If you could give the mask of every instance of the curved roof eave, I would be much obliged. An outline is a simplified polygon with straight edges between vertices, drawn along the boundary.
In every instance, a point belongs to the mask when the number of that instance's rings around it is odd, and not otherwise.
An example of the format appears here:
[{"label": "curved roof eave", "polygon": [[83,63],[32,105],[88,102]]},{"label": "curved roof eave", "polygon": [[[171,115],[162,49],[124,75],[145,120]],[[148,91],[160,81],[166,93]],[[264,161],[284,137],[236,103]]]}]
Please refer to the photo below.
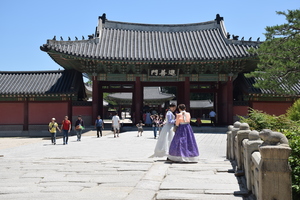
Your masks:
[{"label": "curved roof eave", "polygon": [[[90,59],[107,61],[134,62],[172,62],[209,61],[228,60],[248,57],[252,56],[246,51],[251,47],[257,48],[260,42],[254,41],[247,41],[228,38],[226,29],[224,23],[223,18],[217,15],[216,19],[211,21],[198,23],[182,24],[145,24],[121,22],[106,20],[98,25],[96,32],[97,36],[92,36],[87,40],[79,40],[76,38],[74,42],[69,38],[65,42],[62,37],[59,42],[55,37],[51,40],[47,40],[47,43],[40,47],[42,51],[48,52],[48,54],[55,53],[62,54],[70,56],[74,59]],[[51,56],[58,63],[57,59],[64,59],[62,58],[55,58]]]}]

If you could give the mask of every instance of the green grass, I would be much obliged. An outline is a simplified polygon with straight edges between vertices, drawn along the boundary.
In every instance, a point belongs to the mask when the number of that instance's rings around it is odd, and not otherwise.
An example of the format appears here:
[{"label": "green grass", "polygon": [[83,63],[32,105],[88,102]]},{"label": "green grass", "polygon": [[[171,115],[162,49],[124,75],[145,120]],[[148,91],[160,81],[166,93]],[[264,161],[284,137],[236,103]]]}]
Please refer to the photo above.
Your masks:
[{"label": "green grass", "polygon": [[[206,123],[204,124],[211,123],[211,120],[203,120],[201,119],[202,124],[203,124]],[[196,119],[190,119],[192,120],[190,121],[195,123],[196,121]]]}]

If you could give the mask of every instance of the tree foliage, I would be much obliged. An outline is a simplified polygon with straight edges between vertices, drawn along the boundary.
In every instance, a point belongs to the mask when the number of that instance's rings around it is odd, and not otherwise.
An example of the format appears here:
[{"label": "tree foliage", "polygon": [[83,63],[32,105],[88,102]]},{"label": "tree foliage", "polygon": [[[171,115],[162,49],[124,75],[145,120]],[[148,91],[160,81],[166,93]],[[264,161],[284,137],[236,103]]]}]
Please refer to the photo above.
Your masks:
[{"label": "tree foliage", "polygon": [[266,41],[262,43],[258,49],[251,48],[250,53],[258,54],[259,62],[257,69],[253,72],[247,74],[247,77],[256,77],[256,83],[254,86],[259,88],[271,90],[275,92],[280,93],[294,94],[293,86],[297,83],[299,83],[300,75],[300,10],[289,10],[286,12],[276,12],[277,14],[285,16],[287,22],[281,25],[268,26],[264,29],[267,31],[264,35],[266,36]]}]

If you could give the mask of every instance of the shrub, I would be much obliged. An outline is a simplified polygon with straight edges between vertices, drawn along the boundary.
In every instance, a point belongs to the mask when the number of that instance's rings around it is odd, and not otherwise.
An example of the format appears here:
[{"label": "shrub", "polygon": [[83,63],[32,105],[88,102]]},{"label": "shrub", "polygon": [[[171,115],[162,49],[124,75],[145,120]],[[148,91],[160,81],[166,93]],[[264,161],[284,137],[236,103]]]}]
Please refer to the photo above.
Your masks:
[{"label": "shrub", "polygon": [[287,110],[287,114],[288,118],[294,121],[299,121],[300,119],[300,99],[299,99]]},{"label": "shrub", "polygon": [[269,129],[278,131],[283,129],[287,128],[290,121],[290,120],[287,119],[285,115],[275,116],[276,115],[271,115],[264,113],[261,111],[250,108],[249,111],[249,118],[245,118],[241,116],[239,116],[241,122],[243,122],[248,123],[252,130],[255,130],[260,131],[263,129]]},{"label": "shrub", "polygon": [[289,144],[292,150],[291,154],[289,158],[289,163],[291,167],[292,171],[292,185],[293,199],[300,199],[300,129],[292,131],[289,130],[285,132],[285,134],[287,137],[289,141]]}]

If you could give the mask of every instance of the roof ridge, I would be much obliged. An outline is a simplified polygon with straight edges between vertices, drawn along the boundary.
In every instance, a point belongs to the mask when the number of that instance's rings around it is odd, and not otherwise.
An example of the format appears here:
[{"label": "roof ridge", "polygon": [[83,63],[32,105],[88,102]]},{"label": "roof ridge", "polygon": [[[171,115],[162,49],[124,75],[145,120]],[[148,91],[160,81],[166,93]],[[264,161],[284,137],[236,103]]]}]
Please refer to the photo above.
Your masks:
[{"label": "roof ridge", "polygon": [[44,71],[0,71],[0,74],[33,74],[48,73],[56,73],[60,72],[62,73],[66,70],[46,70]]},{"label": "roof ridge", "polygon": [[102,29],[113,29],[128,30],[147,31],[151,31],[156,32],[154,31],[167,32],[175,32],[188,31],[192,31],[208,29],[216,29],[220,28],[216,21],[215,20],[204,22],[193,23],[179,24],[147,24],[141,23],[125,22],[113,21],[107,20],[103,25]]}]

